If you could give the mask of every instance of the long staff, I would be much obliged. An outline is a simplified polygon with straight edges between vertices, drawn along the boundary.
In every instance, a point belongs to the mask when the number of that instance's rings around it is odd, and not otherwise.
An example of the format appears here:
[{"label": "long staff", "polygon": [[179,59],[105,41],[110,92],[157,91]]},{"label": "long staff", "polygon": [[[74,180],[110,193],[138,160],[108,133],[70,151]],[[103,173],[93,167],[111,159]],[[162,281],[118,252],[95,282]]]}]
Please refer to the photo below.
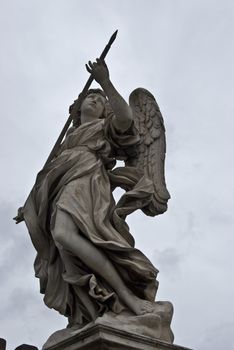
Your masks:
[{"label": "long staff", "polygon": [[[58,138],[47,159],[45,163],[43,168],[52,160],[57,153],[59,149],[61,143],[73,119],[76,115],[80,108],[83,100],[93,80],[93,76],[92,78],[91,74],[85,85],[82,91],[79,95],[77,100],[75,102],[71,112]],[[100,60],[104,60],[112,44],[116,38],[118,30],[116,30],[111,37],[108,43],[105,47],[103,51],[100,56]],[[24,220],[23,217],[23,207],[18,208],[18,215],[13,219],[17,222],[15,223],[17,224]]]},{"label": "long staff", "polygon": [[[72,121],[74,117],[75,117],[81,106],[83,99],[87,92],[93,80],[93,76],[90,76],[85,85],[82,91],[79,95],[77,100],[76,100],[71,112],[59,136],[55,144],[48,157],[44,166],[46,166],[54,157],[56,155],[60,145]],[[108,43],[104,49],[100,56],[100,59],[104,60],[112,44],[116,38],[118,30],[116,30],[111,37]]]}]

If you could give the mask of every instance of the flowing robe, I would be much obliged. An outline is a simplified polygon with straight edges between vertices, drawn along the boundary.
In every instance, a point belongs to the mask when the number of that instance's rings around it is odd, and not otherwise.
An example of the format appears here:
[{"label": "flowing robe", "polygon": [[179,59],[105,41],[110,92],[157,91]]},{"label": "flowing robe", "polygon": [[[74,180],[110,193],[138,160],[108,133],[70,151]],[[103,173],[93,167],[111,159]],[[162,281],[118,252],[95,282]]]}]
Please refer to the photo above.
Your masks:
[{"label": "flowing robe", "polygon": [[[113,125],[112,118],[96,120],[83,124],[66,137],[58,156],[52,161],[38,174],[35,185],[24,207],[24,218],[37,254],[34,265],[36,275],[40,280],[40,287],[41,293],[45,294],[44,301],[47,306],[55,309],[69,318],[70,325],[77,324],[82,325],[92,320],[88,307],[89,303],[93,305],[96,311],[96,317],[109,310],[119,314],[125,307],[109,283],[87,266],[76,256],[54,243],[53,236],[57,210],[63,210],[71,216],[77,228],[77,235],[82,235],[103,252],[112,263],[129,289],[137,296],[147,300],[154,301],[157,285],[156,277],[158,271],[151,263],[142,252],[134,247],[134,240],[124,219],[126,214],[141,206],[144,201],[152,195],[151,183],[144,178],[140,179],[132,191],[127,192],[122,201],[128,203],[125,209],[116,206],[112,193],[111,180],[111,172],[117,152],[126,150],[138,142],[138,135],[133,125],[124,133],[118,132]],[[115,173],[113,179],[119,178]],[[87,300],[81,298],[85,294]]]}]

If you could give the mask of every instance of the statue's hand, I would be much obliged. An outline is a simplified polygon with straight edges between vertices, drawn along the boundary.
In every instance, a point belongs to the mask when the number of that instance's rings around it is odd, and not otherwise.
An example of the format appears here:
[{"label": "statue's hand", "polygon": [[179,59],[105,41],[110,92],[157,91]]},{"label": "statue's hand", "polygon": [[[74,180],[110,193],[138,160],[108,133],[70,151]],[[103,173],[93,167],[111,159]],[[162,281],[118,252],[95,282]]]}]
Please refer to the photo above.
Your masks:
[{"label": "statue's hand", "polygon": [[95,60],[97,61],[92,63],[91,61],[87,62],[89,63],[85,65],[87,70],[97,82],[101,85],[104,81],[109,80],[109,73],[108,68],[104,60],[98,58]]},{"label": "statue's hand", "polygon": [[15,223],[17,224],[23,221],[24,221],[23,208],[24,207],[20,207],[18,210],[18,212],[17,216],[12,219],[16,221]]}]

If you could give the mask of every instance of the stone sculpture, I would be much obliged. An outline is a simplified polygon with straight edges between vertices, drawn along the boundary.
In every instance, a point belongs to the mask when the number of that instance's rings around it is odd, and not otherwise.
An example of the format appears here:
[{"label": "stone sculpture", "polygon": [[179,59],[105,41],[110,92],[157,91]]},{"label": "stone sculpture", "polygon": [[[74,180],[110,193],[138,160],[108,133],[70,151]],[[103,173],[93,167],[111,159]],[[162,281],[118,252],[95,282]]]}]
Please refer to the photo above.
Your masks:
[{"label": "stone sculpture", "polygon": [[[154,302],[158,284],[156,279],[158,271],[141,251],[134,247],[134,239],[125,220],[127,215],[140,208],[146,215],[155,216],[166,211],[169,197],[164,178],[165,142],[165,130],[162,116],[154,96],[148,91],[140,87],[131,93],[128,105],[111,83],[108,69],[104,60],[98,59],[86,65],[88,71],[102,89],[92,89],[88,91],[58,152],[37,176],[36,182],[24,206],[16,220],[18,222],[24,219],[37,253],[34,266],[36,275],[40,281],[40,290],[44,295],[44,303],[68,318],[68,329],[82,329],[90,323],[103,320],[108,324],[112,323],[119,327],[125,322],[137,332],[154,336],[172,343],[173,335],[170,329],[172,314],[172,305],[167,302]],[[112,192],[118,185],[126,191],[116,204]],[[124,160],[125,166],[114,168],[117,160]],[[70,108],[70,113],[74,107],[74,103]]]}]

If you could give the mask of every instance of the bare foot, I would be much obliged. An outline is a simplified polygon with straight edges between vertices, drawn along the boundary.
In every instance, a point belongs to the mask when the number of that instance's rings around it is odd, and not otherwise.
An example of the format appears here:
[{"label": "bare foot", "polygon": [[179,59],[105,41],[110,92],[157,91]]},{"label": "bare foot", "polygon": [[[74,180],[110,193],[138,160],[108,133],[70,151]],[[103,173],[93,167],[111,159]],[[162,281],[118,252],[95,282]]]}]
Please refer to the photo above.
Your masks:
[{"label": "bare foot", "polygon": [[139,316],[142,315],[149,313],[153,313],[154,311],[154,306],[152,302],[145,300],[139,298],[133,294],[128,294],[127,298],[125,298],[125,302],[130,309],[137,315]]},{"label": "bare foot", "polygon": [[154,309],[152,302],[145,300],[139,299],[137,300],[139,301],[135,302],[135,310],[136,315],[143,315],[149,313],[153,313]]}]

